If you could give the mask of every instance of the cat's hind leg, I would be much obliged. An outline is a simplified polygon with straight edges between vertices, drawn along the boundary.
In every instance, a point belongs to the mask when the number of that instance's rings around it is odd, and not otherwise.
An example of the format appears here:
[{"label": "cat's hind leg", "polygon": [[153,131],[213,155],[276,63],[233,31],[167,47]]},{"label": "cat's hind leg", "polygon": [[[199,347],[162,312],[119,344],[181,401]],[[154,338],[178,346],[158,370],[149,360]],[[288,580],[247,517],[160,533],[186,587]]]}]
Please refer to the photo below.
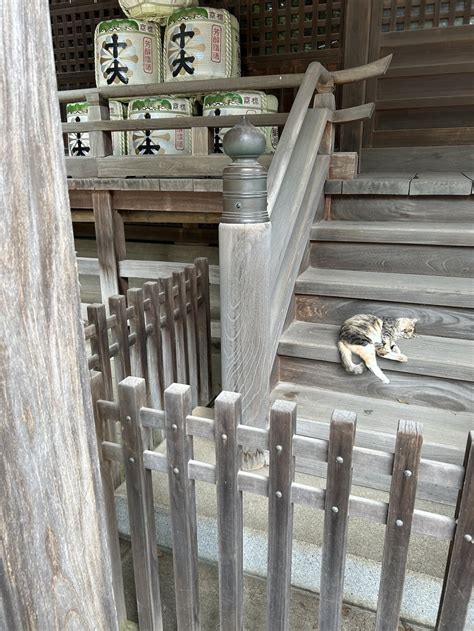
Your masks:
[{"label": "cat's hind leg", "polygon": [[390,383],[389,379],[385,375],[379,367],[378,367],[376,359],[376,352],[374,346],[370,345],[365,346],[358,346],[357,349],[353,347],[354,352],[361,357],[368,369],[384,383],[386,384]]},{"label": "cat's hind leg", "polygon": [[349,344],[343,340],[338,340],[338,347],[340,354],[342,363],[346,371],[351,374],[361,374],[365,371],[365,367],[363,363],[355,364],[352,359],[353,345]]},{"label": "cat's hind leg", "polygon": [[402,353],[397,345],[393,345],[390,349],[385,346],[381,348],[376,348],[377,355],[383,358],[395,361],[404,362],[408,362],[408,357]]}]

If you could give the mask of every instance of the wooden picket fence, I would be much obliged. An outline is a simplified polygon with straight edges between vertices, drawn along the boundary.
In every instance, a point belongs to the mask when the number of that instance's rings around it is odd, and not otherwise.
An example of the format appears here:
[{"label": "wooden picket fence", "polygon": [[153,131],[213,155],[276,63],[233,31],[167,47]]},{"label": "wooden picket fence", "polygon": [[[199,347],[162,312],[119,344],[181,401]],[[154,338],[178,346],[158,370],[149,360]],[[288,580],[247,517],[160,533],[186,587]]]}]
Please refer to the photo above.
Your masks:
[{"label": "wooden picket fence", "polygon": [[[373,434],[373,448],[356,446],[356,414],[335,410],[331,419],[328,440],[313,437],[312,421],[297,418],[296,404],[277,400],[271,408],[269,429],[260,429],[241,424],[241,395],[223,391],[215,401],[215,419],[193,416],[192,387],[174,383],[164,392],[164,410],[149,408],[145,380],[129,376],[118,385],[118,403],[98,399],[101,377],[92,380],[97,424],[121,421],[123,446],[104,441],[100,451],[112,552],[119,548],[112,488],[109,475],[111,463],[120,461],[125,467],[128,508],[140,630],[162,630],[162,623],[152,485],[152,471],[166,474],[169,483],[177,626],[180,631],[196,631],[200,628],[195,488],[196,479],[216,486],[217,508],[220,628],[229,631],[243,630],[243,542],[242,495],[247,492],[268,498],[267,631],[288,631],[292,545],[293,505],[303,505],[325,512],[319,616],[319,631],[340,630],[348,522],[351,516],[386,525],[384,548],[375,631],[394,631],[398,628],[411,532],[451,542],[436,627],[437,631],[463,631],[474,577],[474,453],[474,432],[469,433],[463,466],[421,458],[422,436],[420,424],[401,420],[391,452],[376,447],[388,444]],[[356,480],[383,479],[390,476],[389,503],[351,495],[351,486]],[[415,509],[415,498],[435,500],[436,489],[455,500],[455,516],[451,517]],[[269,475],[241,470],[241,452],[245,449],[269,450]],[[194,460],[193,440],[195,436],[214,442],[216,465]],[[326,489],[295,482],[295,472],[321,476],[320,465],[326,466]],[[147,449],[149,431],[162,430],[166,436],[166,454]],[[115,559],[114,578],[119,611],[124,601],[120,563]]]}]

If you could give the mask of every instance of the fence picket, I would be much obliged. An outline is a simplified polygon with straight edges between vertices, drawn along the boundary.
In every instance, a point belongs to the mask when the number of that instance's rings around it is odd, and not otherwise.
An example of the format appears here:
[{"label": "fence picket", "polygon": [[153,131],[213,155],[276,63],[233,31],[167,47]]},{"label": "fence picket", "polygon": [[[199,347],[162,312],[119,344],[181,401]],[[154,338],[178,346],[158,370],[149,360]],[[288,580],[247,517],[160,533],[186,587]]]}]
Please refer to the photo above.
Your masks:
[{"label": "fence picket", "polygon": [[145,380],[135,377],[128,377],[118,385],[120,419],[122,426],[122,447],[125,469],[129,518],[138,613],[140,629],[144,631],[161,631],[163,627],[159,585],[157,549],[155,532],[152,478],[152,472],[144,467],[143,455],[148,439],[148,430],[143,427],[140,418],[140,408],[146,407],[147,400]]},{"label": "fence picket", "polygon": [[289,627],[289,611],[293,517],[293,506],[291,496],[291,486],[294,479],[295,461],[292,449],[293,436],[296,430],[296,404],[285,401],[275,401],[270,412],[269,447],[270,455],[269,482],[268,555],[267,588],[267,631],[287,631]]},{"label": "fence picket", "polygon": [[323,631],[339,631],[341,624],[341,615],[343,596],[350,492],[352,481],[352,461],[356,422],[356,417],[354,413],[335,410],[331,419],[328,450],[327,483],[325,502],[324,535],[322,552],[321,583],[319,613],[319,628]]},{"label": "fence picket", "polygon": [[212,398],[211,343],[211,337],[210,324],[211,320],[210,311],[209,282],[209,263],[207,258],[196,258],[194,263],[200,275],[199,282],[199,301],[197,313],[197,333],[198,353],[199,375],[199,403],[206,406]]},{"label": "fence picket", "polygon": [[[95,326],[95,335],[91,337],[90,343],[91,345],[91,353],[97,355],[99,359],[99,363],[98,368],[103,376],[103,391],[104,399],[109,400],[113,400],[113,387],[109,349],[109,345],[107,323],[107,319],[105,305],[97,304],[93,304],[87,306],[88,322]],[[104,437],[104,440],[114,440],[113,435],[109,435],[109,439]]]},{"label": "fence picket", "polygon": [[177,288],[177,293],[175,297],[175,307],[178,313],[175,319],[176,343],[177,371],[177,380],[179,383],[186,384],[189,382],[189,373],[187,349],[186,307],[186,288],[184,271],[172,272],[173,283]]},{"label": "fence picket", "polygon": [[145,321],[144,296],[143,288],[132,288],[127,291],[127,296],[128,306],[134,308],[134,314],[130,321],[131,332],[136,334],[135,344],[131,348],[131,363],[132,375],[143,378],[147,380],[147,390],[149,386],[148,382],[147,345]]},{"label": "fence picket", "polygon": [[147,339],[147,358],[148,374],[149,396],[149,406],[159,409],[163,409],[163,395],[164,391],[163,376],[163,361],[160,314],[161,314],[158,282],[149,281],[144,284],[144,297],[150,300],[150,307],[147,312],[147,323],[151,324],[151,331]]},{"label": "fence picket", "polygon": [[162,331],[163,356],[164,366],[164,384],[165,388],[177,381],[176,335],[175,331],[174,310],[173,281],[171,277],[168,277],[159,279],[160,292],[164,293],[164,312],[166,321]]},{"label": "fence picket", "polygon": [[395,450],[385,539],[376,620],[376,631],[395,631],[398,627],[405,577],[409,543],[415,503],[418,474],[422,444],[421,426],[417,423],[400,419],[398,429]]},{"label": "fence picket", "polygon": [[126,300],[125,296],[119,295],[109,297],[109,310],[111,315],[115,315],[116,321],[112,331],[118,347],[118,353],[114,360],[115,375],[117,384],[131,374],[131,366],[129,340],[129,332],[127,310]]},{"label": "fence picket", "polygon": [[241,394],[222,392],[215,401],[215,424],[216,478],[219,560],[219,580],[220,628],[229,631],[241,631],[243,627],[242,609],[243,599],[243,529],[242,492],[238,490],[238,475],[241,459],[241,450],[237,438],[237,429],[241,419]]},{"label": "fence picket", "polygon": [[474,434],[472,430],[468,436],[464,462],[465,474],[463,487],[460,492],[455,514],[457,521],[456,531],[449,550],[446,570],[436,628],[437,631],[464,631],[474,578]]},{"label": "fence picket", "polygon": [[167,436],[167,448],[171,522],[172,526],[173,556],[178,631],[199,631],[199,618],[198,567],[196,511],[194,481],[188,477],[188,463],[193,457],[193,438],[186,434],[186,418],[191,412],[191,387],[173,383],[165,392],[165,421]]},{"label": "fence picket", "polygon": [[[184,321],[186,328],[187,351],[189,380],[188,382],[192,389],[192,403],[194,408],[198,403],[199,379],[197,355],[198,354],[197,337],[197,276],[196,269],[193,265],[185,266],[184,273],[185,285],[185,302]],[[189,294],[189,298],[190,310],[187,309],[187,293]],[[189,292],[186,291],[189,284]]]}]

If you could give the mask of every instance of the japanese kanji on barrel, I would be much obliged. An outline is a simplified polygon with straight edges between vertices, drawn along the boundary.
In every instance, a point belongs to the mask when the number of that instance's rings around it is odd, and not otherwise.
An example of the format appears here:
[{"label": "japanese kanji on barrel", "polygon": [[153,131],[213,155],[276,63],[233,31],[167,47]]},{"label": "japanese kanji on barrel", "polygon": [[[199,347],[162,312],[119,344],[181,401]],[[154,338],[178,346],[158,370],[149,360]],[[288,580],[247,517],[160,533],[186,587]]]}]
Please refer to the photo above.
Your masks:
[{"label": "japanese kanji on barrel", "polygon": [[216,9],[200,7],[192,7],[179,10],[168,17],[164,38],[164,81],[177,81],[193,79],[208,79],[227,78],[240,76],[240,51],[239,26],[236,18],[224,9]]},{"label": "japanese kanji on barrel", "polygon": [[[272,95],[268,95],[260,91],[241,91],[237,92],[225,92],[209,94],[204,97],[203,108],[203,116],[217,116],[272,113],[278,112],[278,101],[276,97]],[[278,141],[278,127],[261,127],[266,139],[266,153],[274,152]],[[222,143],[223,137],[229,128],[219,128],[217,119],[216,126],[213,130],[213,153],[222,153]]]},{"label": "japanese kanji on barrel", "polygon": [[97,87],[124,85],[137,85],[160,82],[162,78],[162,64],[161,41],[159,26],[152,22],[129,19],[115,19],[101,22],[97,25],[95,33],[95,67]]},{"label": "japanese kanji on barrel", "polygon": [[132,18],[161,22],[172,13],[178,9],[192,6],[198,4],[193,0],[119,0],[119,4],[126,15]]},{"label": "japanese kanji on barrel", "polygon": [[[77,157],[88,156],[90,153],[90,147],[89,134],[86,132],[68,133],[68,147],[70,156]],[[85,122],[89,120],[89,105],[87,101],[80,102],[68,103],[66,107],[67,122]],[[112,132],[113,155],[127,155],[127,136],[126,132]],[[126,105],[121,102],[114,100],[109,100],[110,120],[124,120],[126,117]]]},{"label": "japanese kanji on barrel", "polygon": [[[129,154],[134,155],[155,155],[159,154],[176,155],[184,155],[191,154],[191,129],[145,130],[130,132],[129,143]],[[140,119],[147,120],[152,119],[180,117],[193,115],[194,100],[185,98],[173,97],[160,98],[156,97],[148,97],[131,100],[129,104],[128,113],[129,119],[135,120]]]}]

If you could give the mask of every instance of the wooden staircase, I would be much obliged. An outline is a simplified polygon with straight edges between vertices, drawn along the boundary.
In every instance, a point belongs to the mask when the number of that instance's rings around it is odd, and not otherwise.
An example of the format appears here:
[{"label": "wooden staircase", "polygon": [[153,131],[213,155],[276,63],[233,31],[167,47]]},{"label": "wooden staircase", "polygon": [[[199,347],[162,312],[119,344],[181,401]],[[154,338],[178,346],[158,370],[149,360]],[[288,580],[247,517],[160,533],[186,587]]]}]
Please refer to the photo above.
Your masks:
[{"label": "wooden staircase", "polygon": [[[441,198],[419,197],[410,199],[394,196],[332,196],[330,218],[316,223],[311,230],[308,266],[297,279],[289,326],[281,337],[278,352],[279,381],[272,393],[273,398],[284,398],[297,401],[301,416],[327,422],[335,407],[356,411],[360,428],[394,433],[400,417],[423,422],[426,441],[463,448],[466,432],[473,427],[474,336],[473,283],[474,259],[472,255],[474,228],[468,221],[467,198]],[[416,339],[400,340],[400,347],[409,358],[408,364],[379,359],[379,364],[391,381],[386,386],[368,371],[359,376],[348,375],[341,366],[336,344],[340,324],[351,315],[364,312],[397,317],[405,316],[419,318]]]}]

